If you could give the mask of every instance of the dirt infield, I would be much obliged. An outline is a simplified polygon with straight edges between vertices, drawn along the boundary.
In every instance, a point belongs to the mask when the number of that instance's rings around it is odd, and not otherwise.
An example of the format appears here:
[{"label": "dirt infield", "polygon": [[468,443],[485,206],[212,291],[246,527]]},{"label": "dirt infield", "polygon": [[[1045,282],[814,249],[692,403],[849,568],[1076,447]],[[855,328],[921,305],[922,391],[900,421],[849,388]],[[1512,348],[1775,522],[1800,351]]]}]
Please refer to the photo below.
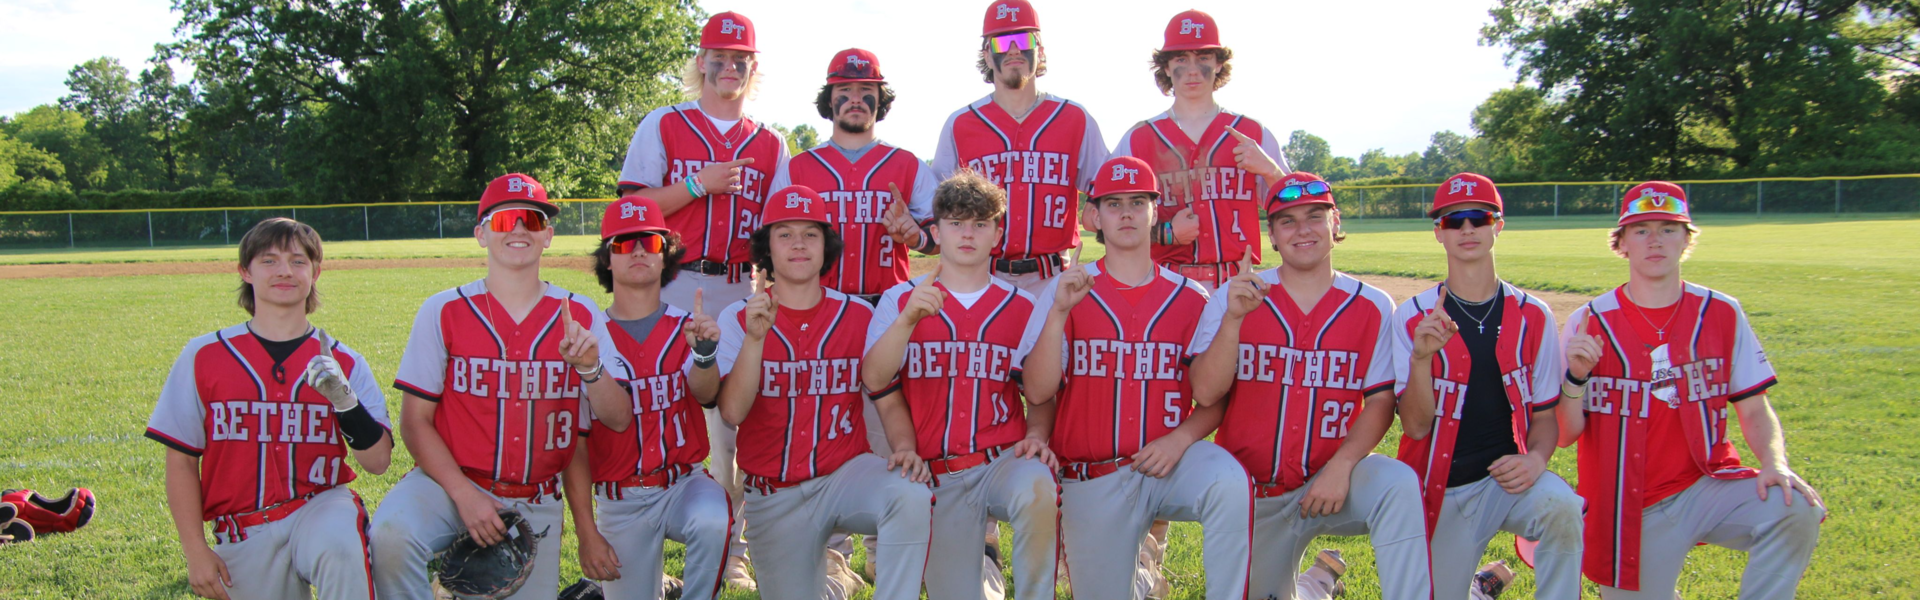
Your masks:
[{"label": "dirt infield", "polygon": [[[110,277],[154,275],[211,274],[235,272],[232,262],[154,262],[146,263],[49,264],[39,265],[0,265],[0,279]],[[422,259],[338,259],[326,261],[323,266],[328,270],[344,270],[406,268],[484,268],[484,258],[426,258]],[[1397,300],[1405,298],[1430,288],[1434,282],[1414,278],[1362,275],[1361,279],[1384,290]],[[1563,317],[1588,300],[1586,296],[1568,293],[1532,291],[1549,304],[1556,316]],[[543,267],[548,268],[588,270],[591,265],[591,257],[568,256],[543,258]],[[917,259],[912,266],[912,272],[919,273],[929,269],[932,259]]]}]

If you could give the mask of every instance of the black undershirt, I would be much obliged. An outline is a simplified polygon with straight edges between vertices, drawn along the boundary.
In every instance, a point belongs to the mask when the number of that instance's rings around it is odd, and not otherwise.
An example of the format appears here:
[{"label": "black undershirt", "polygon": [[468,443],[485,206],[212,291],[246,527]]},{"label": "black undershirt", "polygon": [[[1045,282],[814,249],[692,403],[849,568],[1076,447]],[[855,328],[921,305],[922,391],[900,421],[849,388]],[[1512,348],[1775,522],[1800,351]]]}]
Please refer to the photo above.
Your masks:
[{"label": "black undershirt", "polygon": [[[1459,328],[1458,334],[1469,349],[1472,366],[1447,482],[1447,487],[1456,487],[1476,482],[1489,476],[1488,468],[1500,457],[1519,453],[1512,432],[1512,408],[1504,390],[1497,354],[1497,345],[1503,308],[1502,293],[1497,290],[1490,303],[1481,306],[1463,305],[1448,294],[1445,301],[1446,312]],[[1480,328],[1480,323],[1486,324],[1484,334]]]},{"label": "black undershirt", "polygon": [[[283,363],[289,358],[312,336],[314,330],[310,329],[305,333],[291,340],[279,341],[270,340],[249,329],[250,333],[274,361],[272,374],[277,383],[283,383],[287,382],[287,375]],[[300,365],[300,373],[294,374],[297,378],[305,369],[305,365]]]}]

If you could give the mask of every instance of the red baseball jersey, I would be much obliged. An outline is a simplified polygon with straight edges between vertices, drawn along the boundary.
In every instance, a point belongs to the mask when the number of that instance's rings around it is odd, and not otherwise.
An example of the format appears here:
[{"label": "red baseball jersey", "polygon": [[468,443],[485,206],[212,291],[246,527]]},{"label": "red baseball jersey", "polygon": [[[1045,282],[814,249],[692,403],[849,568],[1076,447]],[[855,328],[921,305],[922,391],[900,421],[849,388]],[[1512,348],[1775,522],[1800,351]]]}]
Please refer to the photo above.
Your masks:
[{"label": "red baseball jersey", "polygon": [[[1511,435],[1519,452],[1527,453],[1529,430],[1537,412],[1540,418],[1554,419],[1550,410],[1558,404],[1560,382],[1565,369],[1552,311],[1545,302],[1503,281],[1501,319],[1498,324],[1496,350],[1503,390],[1512,411]],[[1433,430],[1423,439],[1401,436],[1397,457],[1411,467],[1420,479],[1429,534],[1435,526],[1447,486],[1455,444],[1459,436],[1472,368],[1472,357],[1463,337],[1455,335],[1435,355],[1431,366],[1433,395],[1436,407]],[[1444,299],[1444,286],[1435,286],[1401,303],[1393,316],[1394,329],[1392,367],[1395,374],[1395,394],[1403,394],[1409,381],[1414,344],[1413,332],[1424,318]]]},{"label": "red baseball jersey", "polygon": [[629,394],[634,421],[624,433],[603,429],[593,430],[587,445],[594,481],[619,481],[629,476],[649,474],[669,465],[698,465],[708,457],[709,449],[705,417],[687,382],[694,365],[684,332],[692,315],[669,305],[645,339],[635,339],[628,331],[607,319],[594,325],[607,375],[615,378]]},{"label": "red baseball jersey", "polygon": [[[145,436],[200,460],[201,507],[204,520],[256,511],[293,499],[302,498],[354,480],[356,474],[344,460],[349,450],[338,434],[332,403],[304,381],[306,366],[321,350],[319,339],[309,338],[276,369],[274,360],[244,323],[192,339],[178,356],[161,390]],[[363,356],[336,341],[332,350],[357,397],[376,421],[390,429],[382,390]]]},{"label": "red baseball jersey", "polygon": [[667,223],[688,249],[684,261],[704,260],[726,263],[748,263],[750,236],[757,228],[763,199],[770,190],[771,176],[787,159],[786,144],[778,133],[749,117],[734,122],[720,121],[702,113],[696,100],[653,110],[642,120],[631,140],[620,177],[620,184],[647,187],[680,185],[708,164],[752,157],[756,162],[742,167],[740,194],[711,193],[668,215]]},{"label": "red baseball jersey", "polygon": [[587,427],[587,404],[578,373],[564,361],[557,347],[565,334],[559,311],[565,308],[576,322],[600,327],[601,312],[593,301],[549,284],[535,307],[517,324],[489,292],[483,279],[438,293],[426,300],[418,312],[395,381],[395,388],[438,403],[433,424],[458,464],[470,473],[509,483],[536,484],[550,482],[570,462],[576,436]]},{"label": "red baseball jersey", "polygon": [[[895,381],[904,394],[914,424],[919,455],[926,459],[964,455],[1017,442],[1025,436],[1024,404],[1019,386],[1023,365],[1045,320],[1034,321],[1034,298],[1001,279],[994,278],[970,306],[942,284],[932,283],[948,294],[939,314],[922,319],[915,327],[903,355],[903,366]],[[880,300],[866,334],[868,349],[897,321],[914,288],[928,284],[924,275],[889,289]]]},{"label": "red baseball jersey", "polygon": [[1286,172],[1290,170],[1273,132],[1249,117],[1222,110],[1196,140],[1179,127],[1167,111],[1133,126],[1118,142],[1112,156],[1136,156],[1146,161],[1153,169],[1161,191],[1157,222],[1168,222],[1183,209],[1191,207],[1201,223],[1199,236],[1191,244],[1153,246],[1155,260],[1166,265],[1235,263],[1250,253],[1256,263],[1261,259],[1260,202],[1271,183],[1238,167],[1233,153],[1240,143],[1227,130],[1235,130],[1257,141],[1261,150]]},{"label": "red baseball jersey", "polygon": [[[1304,315],[1282,288],[1276,269],[1259,273],[1272,291],[1242,322],[1235,380],[1226,399],[1227,415],[1214,441],[1234,454],[1258,484],[1278,484],[1284,492],[1299,488],[1332,457],[1347,436],[1351,420],[1369,394],[1393,389],[1392,346],[1394,305],[1387,293],[1343,273],[1336,273],[1333,286]],[[1211,345],[1226,312],[1228,294],[1219,294],[1209,303],[1188,352],[1197,356]]]},{"label": "red baseball jersey", "polygon": [[[864,302],[823,286],[824,296],[815,308],[803,312],[781,307],[764,341],[758,395],[744,422],[739,427],[737,464],[744,473],[781,482],[797,482],[833,473],[841,464],[869,450],[865,430],[860,365],[872,309]],[[717,364],[723,377],[730,374],[744,340],[744,299],[729,306],[717,320],[721,330]]]},{"label": "red baseball jersey", "polygon": [[791,185],[803,185],[817,192],[825,202],[826,213],[845,242],[845,251],[836,264],[821,280],[823,285],[851,295],[878,295],[908,279],[908,248],[892,240],[882,219],[895,201],[889,183],[908,195],[907,213],[923,225],[932,220],[932,196],[938,184],[930,169],[911,152],[878,141],[861,150],[858,160],[849,160],[848,154],[829,142],[794,157],[775,177],[771,189],[779,190]]},{"label": "red baseball jersey", "polygon": [[1079,246],[1078,206],[1080,194],[1090,189],[1092,172],[1108,158],[1101,132],[1091,115],[1079,104],[1044,93],[1024,119],[1016,120],[987,96],[951,114],[942,129],[931,168],[942,181],[963,167],[976,171],[1007,190],[1008,200],[1004,238],[994,254],[1005,259],[1019,259],[1061,252]]},{"label": "red baseball jersey", "polygon": [[[1634,320],[1643,318],[1625,302],[1624,288],[1599,296],[1570,315],[1562,339],[1588,334],[1600,337],[1603,355],[1590,376],[1584,402],[1587,422],[1578,447],[1578,491],[1586,501],[1583,573],[1597,584],[1638,591],[1643,509],[1659,500],[1650,496],[1648,473],[1662,471],[1665,462],[1689,461],[1705,475],[1721,480],[1756,477],[1757,471],[1742,465],[1727,430],[1729,404],[1762,394],[1776,382],[1774,371],[1736,299],[1689,282],[1662,337],[1649,338],[1636,330]],[[1653,440],[1651,432],[1678,429],[1681,439]]]},{"label": "red baseball jersey", "polygon": [[[1162,268],[1150,283],[1131,288],[1106,273],[1104,259],[1082,267],[1093,275],[1093,285],[1086,297],[1073,308],[1063,330],[1062,383],[1050,446],[1063,462],[1098,462],[1135,455],[1145,445],[1175,429],[1192,411],[1191,387],[1187,378],[1188,359],[1182,352],[1197,330],[1209,296],[1198,283]],[[1049,286],[1035,311],[1042,323],[1053,304],[1054,286]]]}]

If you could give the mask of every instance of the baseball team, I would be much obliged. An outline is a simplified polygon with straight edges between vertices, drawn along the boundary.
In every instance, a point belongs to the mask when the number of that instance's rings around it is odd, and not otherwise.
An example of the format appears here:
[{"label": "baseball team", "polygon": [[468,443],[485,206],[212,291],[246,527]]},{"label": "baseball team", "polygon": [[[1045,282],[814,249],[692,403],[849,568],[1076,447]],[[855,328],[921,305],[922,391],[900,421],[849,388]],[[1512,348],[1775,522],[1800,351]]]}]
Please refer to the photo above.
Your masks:
[{"label": "baseball team", "polygon": [[[239,242],[239,303],[251,320],[188,341],[162,387],[145,435],[166,446],[166,496],[195,594],[210,598],[434,598],[434,560],[459,538],[486,547],[524,537],[502,519],[516,511],[538,538],[523,573],[489,597],[556,598],[565,515],[573,517],[580,569],[609,599],[714,598],[731,587],[771,600],[846,600],[869,585],[876,600],[1051,599],[1062,586],[1080,600],[1167,598],[1168,521],[1198,523],[1206,599],[1324,599],[1344,594],[1345,559],[1325,549],[1299,570],[1318,535],[1369,537],[1384,599],[1495,598],[1513,576],[1506,564],[1477,565],[1497,531],[1512,532],[1541,599],[1578,599],[1583,575],[1608,599],[1672,600],[1690,548],[1709,543],[1748,553],[1741,599],[1792,599],[1814,551],[1826,510],[1818,493],[1789,467],[1780,424],[1766,398],[1775,373],[1736,299],[1682,279],[1679,268],[1698,239],[1683,187],[1651,180],[1625,192],[1609,247],[1628,264],[1626,283],[1557,320],[1546,302],[1498,277],[1493,248],[1505,223],[1495,182],[1466,172],[1440,184],[1427,215],[1448,262],[1444,281],[1403,301],[1334,268],[1331,251],[1346,238],[1331,185],[1288,166],[1271,129],[1214,101],[1232,66],[1213,17],[1191,9],[1170,19],[1150,71],[1172,107],[1129,128],[1111,151],[1086,108],[1036,89],[1047,69],[1038,16],[1028,0],[997,0],[986,9],[977,69],[993,91],[948,116],[930,162],[875,135],[896,97],[872,52],[850,48],[833,56],[815,105],[833,125],[830,139],[793,157],[779,133],[743,113],[759,76],[754,23],[736,12],[711,16],[683,77],[690,101],[653,110],[636,128],[591,261],[609,306],[542,281],[539,268],[560,210],[531,175],[497,177],[480,197],[474,236],[487,255],[486,277],[433,295],[418,308],[392,385],[402,393],[397,437],[374,371],[363,355],[312,324],[323,252],[314,229],[291,219],[264,220]],[[370,512],[348,483],[387,470],[398,438],[415,464]],[[1548,468],[1551,454],[1577,442],[1577,486]],[[668,575],[664,539],[684,544],[679,577]],[[1105,255],[1083,263],[1080,232],[1094,232]],[[1398,417],[1398,456],[1372,454]],[[1753,456],[1743,462],[1728,431],[1731,411]],[[928,273],[909,273],[909,250],[938,257]],[[867,546],[866,573],[855,573],[851,533]],[[1257,269],[1270,248],[1279,266]]]}]

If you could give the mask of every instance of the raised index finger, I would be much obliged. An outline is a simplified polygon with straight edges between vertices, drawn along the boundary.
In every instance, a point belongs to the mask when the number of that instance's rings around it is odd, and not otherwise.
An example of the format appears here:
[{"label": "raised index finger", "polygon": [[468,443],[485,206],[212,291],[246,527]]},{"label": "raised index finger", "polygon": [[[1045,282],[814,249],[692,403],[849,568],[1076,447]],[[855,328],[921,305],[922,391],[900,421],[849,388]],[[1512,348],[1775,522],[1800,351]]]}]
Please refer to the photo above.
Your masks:
[{"label": "raised index finger", "polygon": [[693,309],[692,314],[696,316],[702,315],[704,314],[703,305],[703,288],[696,288],[693,300]]},{"label": "raised index finger", "polygon": [[726,164],[729,166],[742,166],[751,164],[755,162],[755,158],[750,157],[730,161]]},{"label": "raised index finger", "polygon": [[1257,145],[1257,142],[1248,136],[1231,127],[1226,130],[1239,141],[1244,144]]}]

